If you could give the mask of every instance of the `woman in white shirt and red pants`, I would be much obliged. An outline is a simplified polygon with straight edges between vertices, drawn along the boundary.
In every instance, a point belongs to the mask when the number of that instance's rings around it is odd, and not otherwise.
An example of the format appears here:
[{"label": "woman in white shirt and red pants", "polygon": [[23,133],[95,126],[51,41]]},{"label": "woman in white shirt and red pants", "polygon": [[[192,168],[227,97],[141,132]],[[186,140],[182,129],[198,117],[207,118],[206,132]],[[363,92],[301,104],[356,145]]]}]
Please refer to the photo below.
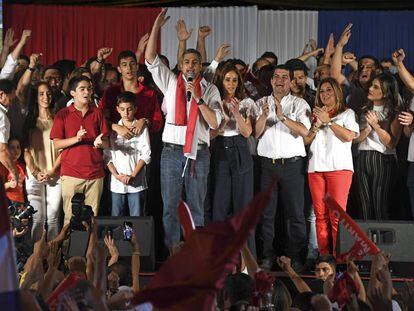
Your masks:
[{"label": "woman in white shirt and red pants", "polygon": [[306,145],[310,145],[308,173],[310,191],[314,205],[319,253],[324,254],[335,254],[338,225],[339,220],[324,202],[324,198],[328,193],[345,211],[347,203],[348,195],[352,180],[353,170],[353,165],[351,149],[352,140],[359,135],[359,127],[353,110],[345,107],[342,91],[337,82],[331,78],[326,78],[321,81],[318,88],[315,101],[314,116],[314,121],[308,135],[304,140]]}]

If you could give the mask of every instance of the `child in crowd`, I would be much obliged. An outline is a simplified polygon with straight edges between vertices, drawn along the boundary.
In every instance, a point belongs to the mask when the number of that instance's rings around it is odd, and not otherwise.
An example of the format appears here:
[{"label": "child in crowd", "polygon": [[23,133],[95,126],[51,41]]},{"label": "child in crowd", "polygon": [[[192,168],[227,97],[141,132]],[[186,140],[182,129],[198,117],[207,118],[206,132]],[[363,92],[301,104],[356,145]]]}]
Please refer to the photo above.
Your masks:
[{"label": "child in crowd", "polygon": [[[111,216],[122,216],[124,206],[126,199],[128,202],[130,216],[140,216],[140,202],[141,192],[147,188],[145,165],[149,164],[151,152],[149,135],[146,127],[139,133],[130,139],[126,139],[117,133],[113,132],[110,138],[110,148],[105,151],[108,168],[111,172],[110,189],[112,197],[112,207]],[[131,92],[123,92],[117,98],[117,111],[121,115],[121,119],[117,124],[132,129],[137,121],[134,116],[136,111],[136,95]]]},{"label": "child in crowd", "polygon": [[1,164],[0,171],[0,175],[4,183],[4,186],[6,191],[6,195],[12,205],[13,204],[16,208],[21,208],[26,201],[25,186],[25,165],[21,159],[21,145],[19,139],[15,137],[11,137],[8,142],[8,147],[11,157],[17,168],[19,175],[19,181],[12,180],[12,177],[9,171]]}]

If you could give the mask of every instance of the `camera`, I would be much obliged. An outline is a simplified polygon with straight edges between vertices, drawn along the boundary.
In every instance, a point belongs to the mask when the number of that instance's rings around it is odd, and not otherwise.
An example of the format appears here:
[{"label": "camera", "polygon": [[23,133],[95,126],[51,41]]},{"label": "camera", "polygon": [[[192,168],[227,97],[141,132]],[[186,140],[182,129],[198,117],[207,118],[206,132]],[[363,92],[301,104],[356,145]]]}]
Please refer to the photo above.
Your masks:
[{"label": "camera", "polygon": [[83,222],[91,223],[91,219],[94,214],[91,206],[85,204],[85,197],[84,193],[75,193],[71,200],[72,208],[72,217],[70,222],[71,230],[81,231],[85,231],[86,229],[82,223]]},{"label": "camera", "polygon": [[22,204],[23,207],[19,209],[18,207],[13,204],[8,207],[9,213],[10,217],[11,216],[12,227],[19,231],[23,230],[26,226],[31,226],[32,222],[33,215],[37,212],[30,204],[31,203],[25,203],[27,204]]}]

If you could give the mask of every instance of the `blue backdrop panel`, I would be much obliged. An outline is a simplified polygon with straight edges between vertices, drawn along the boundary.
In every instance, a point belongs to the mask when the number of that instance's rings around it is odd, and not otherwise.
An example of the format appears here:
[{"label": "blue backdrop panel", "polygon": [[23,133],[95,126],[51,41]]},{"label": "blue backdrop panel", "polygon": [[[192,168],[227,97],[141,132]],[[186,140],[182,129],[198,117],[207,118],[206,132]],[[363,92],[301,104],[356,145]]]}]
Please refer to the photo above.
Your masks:
[{"label": "blue backdrop panel", "polygon": [[390,58],[393,51],[400,47],[404,49],[406,56],[405,63],[408,68],[414,69],[414,11],[320,11],[318,21],[318,41],[320,47],[325,47],[331,32],[333,32],[335,37],[335,45],[344,28],[349,22],[353,23],[352,35],[344,51],[351,51],[355,53],[357,57],[367,54],[371,54],[379,59],[386,58]]}]

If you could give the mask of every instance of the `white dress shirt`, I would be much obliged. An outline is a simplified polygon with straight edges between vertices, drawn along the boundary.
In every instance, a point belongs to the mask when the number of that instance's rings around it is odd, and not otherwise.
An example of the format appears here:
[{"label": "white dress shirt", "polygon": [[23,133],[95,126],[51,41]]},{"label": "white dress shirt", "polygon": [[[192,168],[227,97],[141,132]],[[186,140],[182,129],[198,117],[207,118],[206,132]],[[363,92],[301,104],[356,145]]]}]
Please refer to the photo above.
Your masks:
[{"label": "white dress shirt", "polygon": [[[257,112],[255,113],[258,119],[262,113],[262,106],[265,102],[266,98],[269,104],[269,110],[264,131],[258,142],[257,152],[259,156],[266,157],[271,159],[290,158],[297,156],[306,157],[306,152],[303,139],[300,135],[296,135],[292,134],[290,129],[276,116],[276,105],[274,97],[271,95],[260,99],[256,103]],[[311,112],[310,107],[304,99],[288,94],[287,96],[283,97],[280,103],[285,117],[297,122],[301,123],[309,130],[311,126],[310,118]]]},{"label": "white dress shirt", "polygon": [[0,73],[0,79],[5,79],[12,80],[14,76],[15,69],[18,63],[18,61],[13,59],[13,57],[9,54],[6,59],[6,61]]},{"label": "white dress shirt", "polygon": [[[353,162],[351,149],[352,141],[348,142],[343,142],[335,135],[330,126],[324,126],[319,130],[310,146],[309,153],[309,159],[308,172],[327,172],[343,170],[348,170],[353,171]],[[358,134],[359,132],[359,128],[354,111],[352,109],[348,109],[332,118],[332,122]]]},{"label": "white dress shirt", "polygon": [[[147,164],[149,164],[151,159],[151,152],[149,134],[146,127],[139,136],[135,136],[130,139],[126,139],[114,132],[111,133],[110,140],[110,147],[104,150],[105,162],[108,164],[113,163],[118,173],[122,173],[126,175],[131,175],[139,161],[142,160]],[[119,181],[111,173],[110,178],[110,191],[117,193],[134,193],[139,192],[147,188],[146,173],[145,164],[144,166],[136,177],[132,181],[131,185],[126,185]],[[123,125],[122,118],[118,123],[119,125]]]},{"label": "white dress shirt", "polygon": [[[147,68],[151,73],[155,83],[164,95],[166,115],[166,120],[162,138],[163,142],[181,145],[185,145],[185,141],[187,126],[179,126],[174,124],[175,120],[175,103],[177,83],[177,77],[166,65],[162,63],[157,55],[152,64],[151,64],[146,61]],[[202,98],[208,107],[214,110],[216,116],[217,124],[220,124],[222,120],[221,99],[219,92],[216,86],[208,82],[203,78],[200,83],[202,94]],[[209,126],[202,116],[200,111],[196,125],[194,135],[194,140],[199,144],[210,144]],[[192,148],[192,154],[187,157],[194,159],[196,158],[197,148]],[[187,116],[189,116],[190,106],[190,100],[187,103]]]}]

